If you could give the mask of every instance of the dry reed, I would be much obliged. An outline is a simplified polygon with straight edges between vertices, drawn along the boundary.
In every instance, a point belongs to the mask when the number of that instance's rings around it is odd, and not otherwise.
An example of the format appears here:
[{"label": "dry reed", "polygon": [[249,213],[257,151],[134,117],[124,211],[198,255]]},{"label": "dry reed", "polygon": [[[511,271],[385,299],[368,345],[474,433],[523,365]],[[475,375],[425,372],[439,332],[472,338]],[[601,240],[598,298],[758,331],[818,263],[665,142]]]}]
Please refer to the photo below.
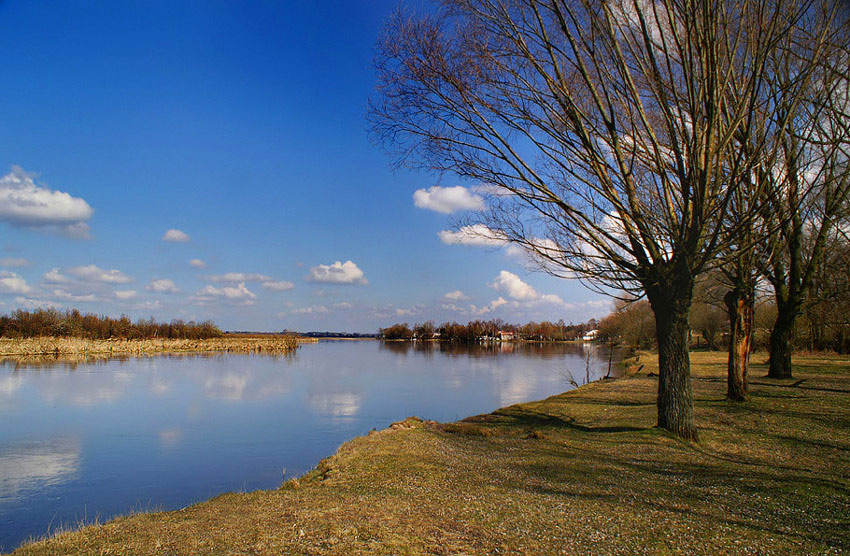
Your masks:
[{"label": "dry reed", "polygon": [[274,355],[288,353],[297,348],[298,344],[312,340],[289,335],[259,336],[239,335],[208,339],[118,339],[98,340],[64,337],[0,338],[0,357],[6,358],[48,356],[60,357],[71,356],[92,356],[97,357],[125,355],[149,355],[173,353],[209,352],[258,353]]}]

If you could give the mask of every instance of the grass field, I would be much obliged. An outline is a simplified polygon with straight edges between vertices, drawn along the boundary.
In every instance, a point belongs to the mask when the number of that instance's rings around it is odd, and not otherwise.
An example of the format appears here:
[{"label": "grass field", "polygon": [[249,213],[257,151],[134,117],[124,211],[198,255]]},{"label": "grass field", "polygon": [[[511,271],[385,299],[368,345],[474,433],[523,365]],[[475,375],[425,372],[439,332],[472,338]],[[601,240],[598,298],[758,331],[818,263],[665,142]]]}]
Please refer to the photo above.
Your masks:
[{"label": "grass field", "polygon": [[514,406],[452,424],[427,423],[412,419],[347,443],[305,477],[288,481],[278,490],[227,494],[179,511],[133,515],[23,546],[16,554],[666,554],[810,554],[850,552],[850,362],[846,358],[797,356],[794,380],[766,380],[762,355],[754,356],[751,402],[736,405],[725,401],[725,354],[692,353],[696,414],[701,440],[696,444],[682,442],[655,428],[656,359],[641,355],[642,371],[620,379],[595,383],[546,400]]}]

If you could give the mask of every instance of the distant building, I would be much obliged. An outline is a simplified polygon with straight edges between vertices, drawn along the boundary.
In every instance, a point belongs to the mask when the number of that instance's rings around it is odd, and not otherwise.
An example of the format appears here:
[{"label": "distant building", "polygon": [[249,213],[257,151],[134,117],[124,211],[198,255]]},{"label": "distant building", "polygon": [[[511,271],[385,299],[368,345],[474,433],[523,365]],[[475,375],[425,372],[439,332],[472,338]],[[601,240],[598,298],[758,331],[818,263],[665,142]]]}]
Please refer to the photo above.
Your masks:
[{"label": "distant building", "polygon": [[596,329],[588,331],[582,338],[582,341],[590,342],[596,340],[599,334],[599,330]]},{"label": "distant building", "polygon": [[500,330],[498,333],[498,339],[502,341],[512,341],[514,338],[514,334],[513,332]]}]

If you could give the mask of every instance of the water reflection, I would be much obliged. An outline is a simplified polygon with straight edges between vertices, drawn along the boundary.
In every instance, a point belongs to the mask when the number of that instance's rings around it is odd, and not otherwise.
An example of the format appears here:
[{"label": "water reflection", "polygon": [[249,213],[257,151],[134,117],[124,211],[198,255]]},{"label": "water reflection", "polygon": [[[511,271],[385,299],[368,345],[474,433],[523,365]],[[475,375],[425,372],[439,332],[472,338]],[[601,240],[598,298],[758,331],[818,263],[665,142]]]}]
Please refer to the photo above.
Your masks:
[{"label": "water reflection", "polygon": [[427,355],[432,355],[436,353],[449,356],[492,357],[508,354],[539,357],[545,359],[560,358],[567,354],[584,354],[590,351],[595,357],[604,350],[607,355],[607,347],[586,343],[548,342],[473,342],[407,341],[378,341],[381,349],[397,354],[405,355],[411,352]]},{"label": "water reflection", "polygon": [[302,346],[295,355],[276,357],[234,354],[198,354],[85,361],[1,362],[0,370],[0,551],[11,549],[27,536],[44,534],[51,522],[73,523],[87,512],[105,519],[137,507],[177,508],[225,491],[278,487],[282,466],[290,476],[306,472],[346,440],[412,415],[440,421],[449,421],[569,390],[570,384],[606,374],[607,352],[588,345],[517,343],[461,344],[430,342],[363,342],[324,342]]},{"label": "water reflection", "polygon": [[24,442],[3,446],[0,452],[0,504],[13,500],[23,491],[30,489],[41,489],[71,480],[76,476],[80,462],[80,447],[77,439],[54,438],[49,440]]},{"label": "water reflection", "polygon": [[357,392],[323,392],[311,393],[308,398],[308,402],[311,407],[318,412],[334,417],[341,417],[343,418],[352,417],[357,414],[361,406],[361,394]]}]

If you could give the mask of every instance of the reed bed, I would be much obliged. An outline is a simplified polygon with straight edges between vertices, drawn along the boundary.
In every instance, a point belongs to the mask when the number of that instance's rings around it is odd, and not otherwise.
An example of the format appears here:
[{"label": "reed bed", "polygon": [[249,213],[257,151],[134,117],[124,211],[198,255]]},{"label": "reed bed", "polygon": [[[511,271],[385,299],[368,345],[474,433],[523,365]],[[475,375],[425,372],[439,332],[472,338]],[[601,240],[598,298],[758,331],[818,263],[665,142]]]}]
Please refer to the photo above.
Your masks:
[{"label": "reed bed", "polygon": [[275,355],[288,353],[296,349],[299,343],[310,342],[312,339],[300,338],[293,335],[275,335],[263,336],[236,335],[207,339],[120,339],[96,340],[80,338],[59,337],[11,338],[0,338],[0,357],[9,358],[24,358],[44,356],[63,357],[91,356],[100,358],[109,356],[130,355],[136,356],[177,353],[213,352],[256,353]]}]

